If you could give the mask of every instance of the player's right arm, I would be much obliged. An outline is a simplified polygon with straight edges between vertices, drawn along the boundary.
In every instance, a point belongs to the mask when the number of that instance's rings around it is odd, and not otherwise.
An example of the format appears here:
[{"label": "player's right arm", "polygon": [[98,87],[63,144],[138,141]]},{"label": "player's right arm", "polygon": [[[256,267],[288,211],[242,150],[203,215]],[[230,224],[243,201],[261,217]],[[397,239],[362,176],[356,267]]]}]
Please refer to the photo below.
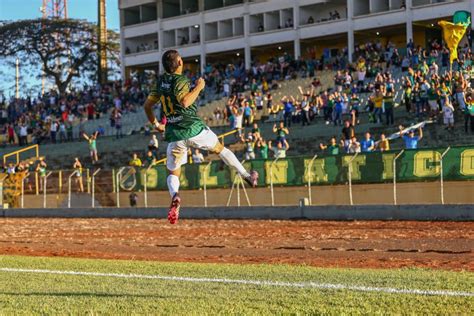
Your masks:
[{"label": "player's right arm", "polygon": [[153,90],[147,98],[144,104],[144,109],[147,117],[149,121],[158,131],[163,132],[164,130],[164,125],[159,123],[155,116],[153,109],[154,106],[159,100],[158,92],[155,90]]}]

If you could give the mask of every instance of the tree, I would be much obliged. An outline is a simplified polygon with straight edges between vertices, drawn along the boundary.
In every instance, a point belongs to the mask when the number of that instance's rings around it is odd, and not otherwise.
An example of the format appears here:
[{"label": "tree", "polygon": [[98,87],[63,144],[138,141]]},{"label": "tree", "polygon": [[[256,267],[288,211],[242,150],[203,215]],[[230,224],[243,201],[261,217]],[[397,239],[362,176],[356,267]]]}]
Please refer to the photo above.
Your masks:
[{"label": "tree", "polygon": [[[78,78],[82,80],[87,79],[97,82],[98,54],[98,35],[96,25],[86,21],[70,19],[37,19],[0,23],[0,59],[4,58],[12,61],[18,57],[22,64],[22,69],[32,69],[36,72],[37,78],[41,77],[43,71],[47,78],[54,80],[59,93],[63,95],[71,81]],[[117,66],[119,62],[119,35],[115,32],[108,30],[108,42],[105,46],[109,61]]]}]

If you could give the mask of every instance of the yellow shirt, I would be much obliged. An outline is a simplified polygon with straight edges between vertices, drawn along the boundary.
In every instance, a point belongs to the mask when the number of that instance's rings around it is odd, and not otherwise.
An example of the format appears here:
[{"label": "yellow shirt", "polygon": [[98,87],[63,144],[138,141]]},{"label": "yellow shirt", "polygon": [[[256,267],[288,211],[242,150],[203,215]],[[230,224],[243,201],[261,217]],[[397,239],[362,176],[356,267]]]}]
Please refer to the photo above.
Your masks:
[{"label": "yellow shirt", "polygon": [[386,151],[390,150],[389,140],[387,139],[384,140],[379,142],[378,144],[378,148],[381,150]]},{"label": "yellow shirt", "polygon": [[375,103],[375,108],[382,108],[383,99],[383,95],[376,95],[373,97],[374,105]]},{"label": "yellow shirt", "polygon": [[142,165],[142,161],[138,158],[136,159],[132,159],[129,164],[130,166],[137,167],[141,167]]}]

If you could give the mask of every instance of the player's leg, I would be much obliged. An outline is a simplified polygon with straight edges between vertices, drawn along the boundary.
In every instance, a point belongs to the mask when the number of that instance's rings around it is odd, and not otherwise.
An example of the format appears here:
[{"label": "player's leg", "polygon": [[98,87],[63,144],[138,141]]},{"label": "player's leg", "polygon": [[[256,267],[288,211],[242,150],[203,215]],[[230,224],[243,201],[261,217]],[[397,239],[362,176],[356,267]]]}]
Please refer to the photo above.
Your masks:
[{"label": "player's leg", "polygon": [[257,186],[258,178],[258,173],[255,171],[248,172],[245,168],[237,158],[234,153],[220,143],[216,135],[208,128],[206,128],[198,135],[188,140],[188,144],[193,147],[208,151],[214,153],[218,154],[225,164],[235,169],[243,178],[247,183],[253,187]]},{"label": "player's leg", "polygon": [[169,174],[167,178],[167,183],[170,195],[172,200],[168,214],[168,219],[171,224],[174,224],[178,221],[181,201],[179,194],[180,181],[179,179],[181,171],[181,165],[185,164],[187,159],[187,152],[188,148],[182,140],[178,142],[173,142],[168,144],[167,153],[167,163],[166,163]]}]

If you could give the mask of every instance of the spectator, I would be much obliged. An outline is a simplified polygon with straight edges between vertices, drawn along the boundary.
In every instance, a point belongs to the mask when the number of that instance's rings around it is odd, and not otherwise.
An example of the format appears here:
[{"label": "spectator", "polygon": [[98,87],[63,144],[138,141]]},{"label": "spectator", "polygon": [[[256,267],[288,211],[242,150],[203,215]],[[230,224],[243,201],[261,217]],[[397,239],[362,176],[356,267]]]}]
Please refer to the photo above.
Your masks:
[{"label": "spectator", "polygon": [[76,185],[78,188],[78,192],[83,193],[84,191],[83,183],[82,172],[83,172],[82,165],[78,157],[76,157],[74,162],[73,167],[75,177],[75,181]]},{"label": "spectator", "polygon": [[[46,176],[47,172],[47,164],[43,157],[40,157],[35,171],[39,174],[40,178],[39,184],[40,188],[40,189],[38,190],[43,191],[43,186],[44,180]],[[46,189],[45,187],[44,189]]]},{"label": "spectator", "polygon": [[289,133],[289,129],[285,127],[283,122],[280,122],[278,128],[275,123],[273,126],[273,133],[276,133],[276,141],[281,143],[284,144],[286,140],[286,137]]},{"label": "spectator", "polygon": [[89,144],[89,149],[92,162],[93,165],[98,162],[97,140],[98,133],[97,132],[89,136],[88,135],[84,133],[83,136],[88,142]]},{"label": "spectator", "polygon": [[289,148],[289,145],[286,139],[282,145],[282,142],[277,142],[277,146],[276,147],[272,147],[272,143],[273,142],[269,141],[268,146],[273,153],[274,154],[274,158],[286,158],[286,152]]},{"label": "spectator", "polygon": [[361,152],[371,152],[375,150],[375,143],[373,139],[371,138],[371,134],[368,132],[365,133],[365,138],[360,142]]},{"label": "spectator", "polygon": [[142,162],[141,160],[136,153],[133,153],[133,155],[131,161],[130,159],[129,166],[134,167],[142,167]]},{"label": "spectator", "polygon": [[419,136],[415,136],[415,132],[413,129],[409,130],[408,135],[404,135],[403,128],[402,126],[399,126],[400,131],[399,133],[402,138],[403,136],[403,139],[405,143],[405,148],[408,149],[417,149],[418,145],[418,142],[422,139],[423,135],[423,132],[421,127],[417,130],[419,130]]},{"label": "spectator", "polygon": [[59,126],[58,122],[55,120],[54,119],[51,123],[50,128],[50,135],[51,141],[54,145],[56,142],[56,137]]},{"label": "spectator", "polygon": [[196,148],[192,156],[192,160],[194,164],[199,164],[204,162],[204,157],[202,153]]},{"label": "spectator", "polygon": [[241,139],[244,144],[245,148],[245,160],[251,160],[255,159],[255,154],[254,150],[255,146],[255,140],[251,133],[248,133],[248,134],[247,138],[243,138]]},{"label": "spectator", "polygon": [[347,119],[344,123],[344,127],[342,129],[342,139],[344,146],[344,147],[347,152],[347,149],[350,144],[352,137],[356,136],[355,135],[355,130],[348,120]]},{"label": "spectator", "polygon": [[391,91],[387,91],[384,96],[383,99],[383,111],[385,112],[386,122],[386,126],[390,126],[394,124],[394,110],[393,112],[394,106],[394,101],[393,92]]},{"label": "spectator", "polygon": [[350,143],[347,149],[347,153],[351,154],[360,153],[361,151],[361,145],[357,140],[355,136],[353,136],[350,141]]},{"label": "spectator", "polygon": [[257,142],[257,147],[259,151],[260,158],[264,159],[268,159],[268,152],[269,148],[266,142],[263,138],[259,138]]},{"label": "spectator", "polygon": [[314,18],[311,16],[310,15],[307,21],[307,24],[313,24],[314,22]]},{"label": "spectator", "polygon": [[[294,110],[294,106],[295,100],[293,96],[290,96],[290,99],[285,96],[283,96],[283,98],[281,100],[283,104],[284,108],[283,110],[284,112],[284,125],[288,127],[290,127],[291,126],[292,114]],[[291,102],[290,100],[291,98]]]},{"label": "spectator", "polygon": [[148,150],[145,159],[145,166],[148,167],[155,165],[156,161],[155,157],[152,151],[150,150]]},{"label": "spectator", "polygon": [[138,197],[138,195],[133,191],[132,191],[129,196],[129,199],[130,207],[137,207]]},{"label": "spectator", "polygon": [[445,125],[447,130],[451,130],[452,132],[454,129],[454,108],[448,96],[445,96],[443,108],[442,107],[444,125]]},{"label": "spectator", "polygon": [[152,152],[155,157],[158,158],[158,153],[159,143],[156,135],[152,135],[152,137],[149,142],[148,146],[148,150]]},{"label": "spectator", "polygon": [[324,151],[327,151],[331,155],[337,155],[340,153],[340,149],[339,146],[335,137],[332,137],[330,140],[329,144],[325,145],[321,143],[320,144],[320,149]]},{"label": "spectator", "polygon": [[61,143],[66,142],[67,140],[66,130],[66,126],[63,120],[59,124],[59,138]]},{"label": "spectator", "polygon": [[380,136],[380,139],[377,144],[377,149],[380,151],[386,151],[390,150],[389,140],[386,138],[385,134],[382,133]]}]

